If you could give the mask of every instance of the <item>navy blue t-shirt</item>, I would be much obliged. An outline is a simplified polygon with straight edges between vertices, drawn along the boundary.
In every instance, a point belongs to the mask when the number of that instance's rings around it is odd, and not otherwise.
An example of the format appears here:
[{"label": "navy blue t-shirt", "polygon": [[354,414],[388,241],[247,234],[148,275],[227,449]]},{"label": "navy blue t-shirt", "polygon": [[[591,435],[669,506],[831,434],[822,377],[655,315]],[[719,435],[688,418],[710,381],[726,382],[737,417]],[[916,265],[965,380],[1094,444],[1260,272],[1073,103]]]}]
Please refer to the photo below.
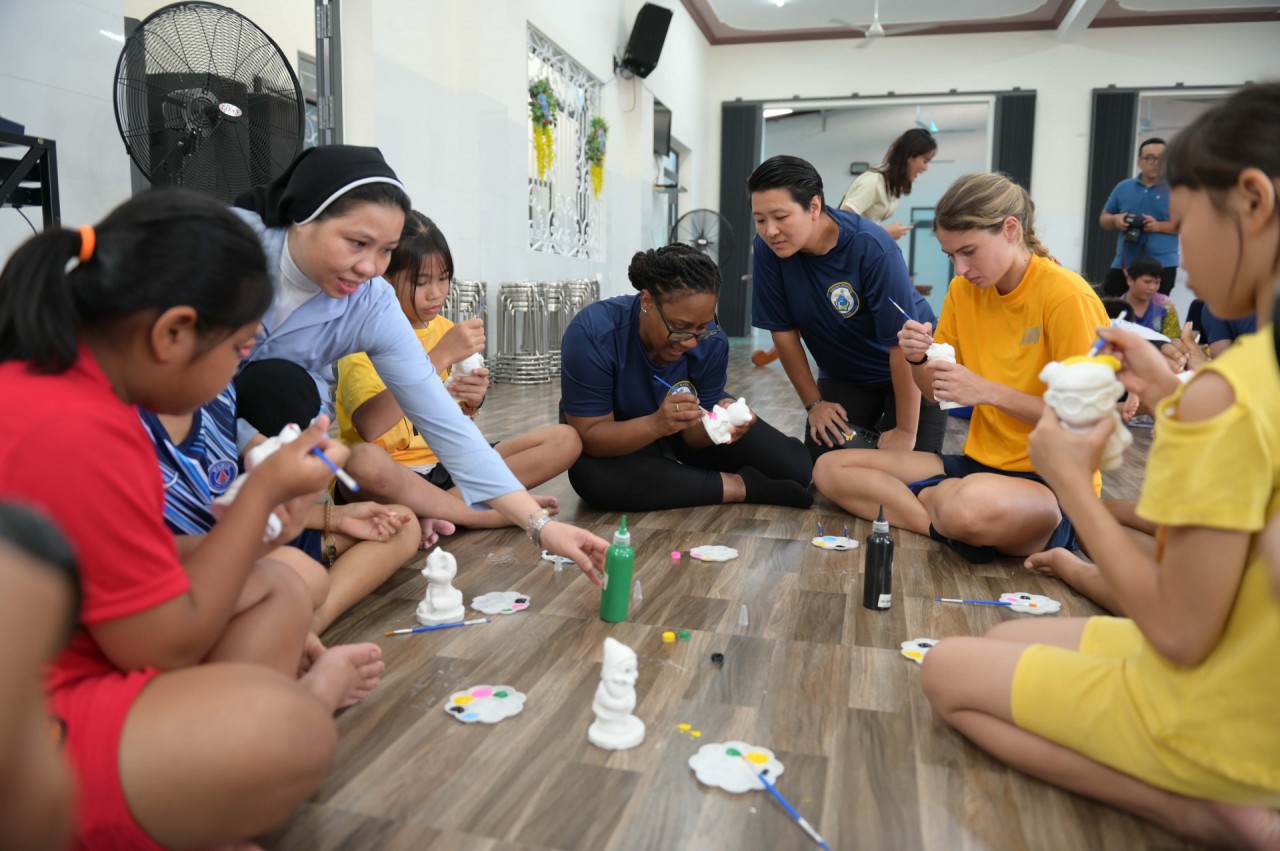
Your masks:
[{"label": "navy blue t-shirt", "polygon": [[850,211],[826,209],[839,226],[837,245],[825,255],[799,253],[780,259],[757,234],[754,240],[752,325],[770,331],[798,330],[819,368],[819,376],[861,386],[877,386],[890,383],[889,346],[897,346],[897,335],[906,318],[887,300],[891,298],[919,322],[936,322],[936,317],[925,299],[914,288],[900,249],[884,228]]},{"label": "navy blue t-shirt", "polygon": [[1213,315],[1207,306],[1203,306],[1201,320],[1205,335],[1205,343],[1210,344],[1225,340],[1234,342],[1238,337],[1256,333],[1257,327],[1255,314],[1232,320],[1224,320]]},{"label": "navy blue t-shirt", "polygon": [[[691,393],[697,396],[701,405],[708,408],[725,398],[728,341],[722,333],[701,341],[677,361],[662,367],[655,366],[646,355],[638,333],[639,294],[606,299],[589,305],[576,315],[566,330],[561,347],[562,371],[562,404],[567,414],[582,417],[613,415],[616,422],[654,414],[667,394],[675,392]],[[673,386],[673,391],[654,379],[654,375]]]}]

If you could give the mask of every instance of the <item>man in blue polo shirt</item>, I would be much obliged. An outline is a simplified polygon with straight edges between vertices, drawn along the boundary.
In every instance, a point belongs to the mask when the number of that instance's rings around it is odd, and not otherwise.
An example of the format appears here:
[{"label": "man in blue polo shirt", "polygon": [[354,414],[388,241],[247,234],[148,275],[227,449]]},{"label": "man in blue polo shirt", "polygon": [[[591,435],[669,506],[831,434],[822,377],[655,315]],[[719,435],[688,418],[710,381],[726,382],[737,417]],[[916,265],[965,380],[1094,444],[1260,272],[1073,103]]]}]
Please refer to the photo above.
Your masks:
[{"label": "man in blue polo shirt", "polygon": [[1116,254],[1103,286],[1105,296],[1122,297],[1127,289],[1125,271],[1134,259],[1146,255],[1158,261],[1162,267],[1160,293],[1168,296],[1173,286],[1179,261],[1178,235],[1170,219],[1169,206],[1170,190],[1162,175],[1162,163],[1165,146],[1163,139],[1153,137],[1141,142],[1138,157],[1139,176],[1119,182],[1112,191],[1099,218],[1102,229],[1119,231]]}]

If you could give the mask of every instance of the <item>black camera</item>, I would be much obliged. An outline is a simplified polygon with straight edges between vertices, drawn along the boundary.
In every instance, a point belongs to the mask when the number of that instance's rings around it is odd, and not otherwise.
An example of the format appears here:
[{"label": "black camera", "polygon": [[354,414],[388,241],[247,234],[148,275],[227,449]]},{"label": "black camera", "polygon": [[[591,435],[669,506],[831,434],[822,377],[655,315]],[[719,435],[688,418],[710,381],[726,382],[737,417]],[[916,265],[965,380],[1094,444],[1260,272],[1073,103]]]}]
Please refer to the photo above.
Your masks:
[{"label": "black camera", "polygon": [[1123,238],[1126,243],[1134,244],[1138,242],[1145,228],[1145,219],[1132,213],[1126,213],[1123,219],[1125,229]]}]

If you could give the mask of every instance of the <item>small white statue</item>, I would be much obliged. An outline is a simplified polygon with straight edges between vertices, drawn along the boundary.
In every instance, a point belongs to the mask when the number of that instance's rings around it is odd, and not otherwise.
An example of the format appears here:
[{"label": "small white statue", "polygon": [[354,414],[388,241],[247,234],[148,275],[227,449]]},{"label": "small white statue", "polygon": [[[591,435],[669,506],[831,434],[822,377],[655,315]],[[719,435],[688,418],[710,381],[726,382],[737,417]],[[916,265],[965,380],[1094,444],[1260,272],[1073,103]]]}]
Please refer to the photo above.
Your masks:
[{"label": "small white statue", "polygon": [[599,748],[610,750],[623,750],[642,744],[646,732],[644,723],[631,713],[637,702],[635,687],[638,677],[637,656],[631,648],[612,638],[606,638],[604,642],[604,657],[600,683],[595,693],[592,708],[597,719],[588,728],[588,740]]},{"label": "small white statue", "polygon": [[[237,477],[222,495],[212,501],[211,512],[216,520],[220,518],[235,499],[249,474],[255,467],[285,444],[293,441],[300,435],[301,429],[295,424],[290,423],[284,426],[279,435],[266,439],[245,453],[245,472]],[[263,543],[275,540],[283,532],[282,522],[273,511],[268,517],[263,538]]]},{"label": "small white statue", "polygon": [[428,582],[423,600],[417,607],[416,618],[423,625],[430,626],[461,621],[465,616],[462,592],[451,585],[457,571],[456,558],[438,546],[428,557],[426,565],[421,572]]},{"label": "small white statue", "polygon": [[1044,367],[1038,378],[1048,386],[1043,399],[1055,411],[1065,428],[1078,433],[1085,433],[1106,416],[1114,418],[1115,427],[1104,448],[1100,468],[1108,471],[1121,466],[1125,451],[1132,442],[1132,435],[1124,426],[1116,404],[1125,391],[1123,384],[1115,378],[1119,363],[1111,355],[1075,357],[1063,362],[1051,362]]},{"label": "small white statue", "polygon": [[702,422],[709,436],[716,445],[728,443],[731,438],[731,428],[744,425],[751,421],[752,414],[743,397],[725,407],[717,405],[704,412]]},{"label": "small white statue", "polygon": [[[956,363],[955,351],[953,345],[946,343],[933,343],[928,348],[926,355],[927,360],[939,360]],[[962,407],[959,402],[938,399],[939,409],[946,410]]]},{"label": "small white statue", "polygon": [[482,354],[478,353],[474,353],[456,364],[452,367],[447,384],[451,385],[455,383],[458,377],[471,375],[478,369],[484,367],[484,358]]}]

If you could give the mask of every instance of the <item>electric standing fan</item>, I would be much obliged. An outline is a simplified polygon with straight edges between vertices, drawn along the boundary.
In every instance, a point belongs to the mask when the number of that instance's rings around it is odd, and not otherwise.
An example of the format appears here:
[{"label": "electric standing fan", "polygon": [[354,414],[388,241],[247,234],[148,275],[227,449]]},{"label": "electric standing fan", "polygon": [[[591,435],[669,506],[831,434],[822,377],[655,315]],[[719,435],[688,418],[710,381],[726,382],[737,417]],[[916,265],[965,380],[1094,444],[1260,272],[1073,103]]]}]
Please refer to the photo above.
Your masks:
[{"label": "electric standing fan", "polygon": [[277,44],[251,21],[229,8],[206,2],[182,2],[162,7],[142,21],[126,41],[117,64],[114,102],[117,125],[130,157],[152,184],[183,186],[229,202],[254,185],[268,182],[281,174],[301,149],[304,133],[304,104],[297,76]]},{"label": "electric standing fan", "polygon": [[717,212],[709,209],[695,209],[679,217],[672,229],[669,242],[687,244],[708,255],[718,263],[721,256],[731,251],[733,244],[733,230],[727,219]]}]

